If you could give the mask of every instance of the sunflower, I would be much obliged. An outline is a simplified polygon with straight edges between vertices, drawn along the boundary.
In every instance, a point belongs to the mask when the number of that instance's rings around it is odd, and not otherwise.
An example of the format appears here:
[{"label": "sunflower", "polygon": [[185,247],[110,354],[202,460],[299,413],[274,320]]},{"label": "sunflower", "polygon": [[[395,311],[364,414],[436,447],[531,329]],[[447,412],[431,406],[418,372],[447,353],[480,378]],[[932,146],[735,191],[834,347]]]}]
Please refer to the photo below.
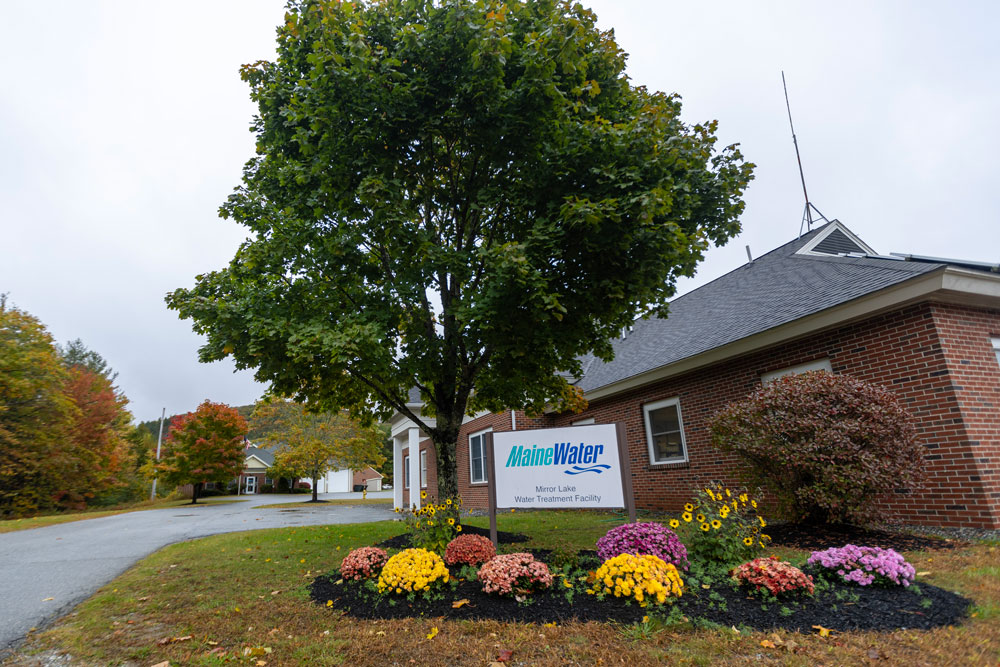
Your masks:
[{"label": "sunflower", "polygon": [[434,526],[434,521],[432,520],[428,520],[427,523],[428,526]]},{"label": "sunflower", "polygon": [[709,489],[706,488],[705,490],[706,492],[712,500],[716,500],[715,494]]},{"label": "sunflower", "polygon": [[455,519],[453,518],[448,518],[448,524],[453,526],[455,523]]},{"label": "sunflower", "polygon": [[691,522],[692,518],[692,516],[690,512],[686,512],[682,514],[682,517],[685,522]]},{"label": "sunflower", "polygon": [[420,495],[422,500],[427,498],[427,492],[425,491],[421,491]]},{"label": "sunflower", "polygon": [[727,497],[731,497],[730,489],[726,488],[725,491]]},{"label": "sunflower", "polygon": [[752,537],[748,537],[744,538],[743,543],[747,546],[752,546],[754,541]]},{"label": "sunflower", "polygon": [[429,515],[433,516],[436,512],[434,506],[428,506],[427,510]]},{"label": "sunflower", "polygon": [[705,515],[700,513],[696,516],[697,521],[703,523],[705,522]]},{"label": "sunflower", "polygon": [[767,527],[765,526],[767,525],[763,517],[758,516],[758,517],[761,527]]},{"label": "sunflower", "polygon": [[734,499],[732,502],[733,508],[734,511],[738,511],[739,508],[737,500]]},{"label": "sunflower", "polygon": [[744,494],[740,494],[739,499],[744,505],[747,501],[747,497],[748,498],[746,493],[742,493]]},{"label": "sunflower", "polygon": [[689,512],[693,512],[694,506],[690,503],[686,503],[684,506],[685,511]]},{"label": "sunflower", "polygon": [[700,527],[702,531],[703,531],[707,532],[710,528],[709,524],[707,523],[702,523]]},{"label": "sunflower", "polygon": [[728,506],[723,506],[719,511],[719,515],[723,518],[727,518],[729,513],[729,511]]},{"label": "sunflower", "polygon": [[757,502],[755,500],[751,500],[751,506],[756,509],[758,505],[757,506]]},{"label": "sunflower", "polygon": [[679,527],[679,521],[676,519],[671,519],[669,523],[669,524],[671,528],[676,529]]},{"label": "sunflower", "polygon": [[459,532],[463,531],[462,530],[462,526],[461,525],[457,525],[456,527],[456,531]]},{"label": "sunflower", "polygon": [[452,500],[449,498],[445,501],[447,505],[451,505],[452,504]]},{"label": "sunflower", "polygon": [[711,522],[711,526],[714,530],[718,530],[721,526],[721,522],[717,519]]}]

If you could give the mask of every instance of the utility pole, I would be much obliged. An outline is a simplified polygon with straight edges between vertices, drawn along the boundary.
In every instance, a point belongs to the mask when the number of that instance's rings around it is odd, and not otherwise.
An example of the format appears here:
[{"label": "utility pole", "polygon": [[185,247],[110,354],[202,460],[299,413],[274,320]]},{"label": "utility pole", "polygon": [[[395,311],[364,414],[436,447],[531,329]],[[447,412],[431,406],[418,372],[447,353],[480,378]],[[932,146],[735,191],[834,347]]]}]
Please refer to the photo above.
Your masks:
[{"label": "utility pole", "polygon": [[[163,433],[163,427],[165,415],[165,406],[162,410],[157,442],[156,457],[156,461],[158,462],[160,458],[162,437]],[[151,493],[151,500],[155,501],[156,497],[157,478],[154,477]]]}]

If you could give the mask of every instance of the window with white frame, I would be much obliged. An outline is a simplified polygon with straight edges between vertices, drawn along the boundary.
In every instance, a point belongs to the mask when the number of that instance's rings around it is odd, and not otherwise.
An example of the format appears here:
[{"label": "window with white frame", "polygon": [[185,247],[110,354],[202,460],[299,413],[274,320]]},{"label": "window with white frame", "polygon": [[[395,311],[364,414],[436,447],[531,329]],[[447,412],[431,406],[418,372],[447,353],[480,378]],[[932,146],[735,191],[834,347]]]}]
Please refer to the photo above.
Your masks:
[{"label": "window with white frame", "polygon": [[649,455],[651,464],[675,463],[687,461],[687,455],[679,399],[673,398],[644,405],[643,410]]},{"label": "window with white frame", "polygon": [[595,424],[595,418],[591,417],[590,418],[586,418],[571,422],[571,426],[576,426],[591,425]]},{"label": "window with white frame", "polygon": [[427,450],[420,451],[420,482],[421,488],[427,488]]},{"label": "window with white frame", "polygon": [[761,375],[761,383],[765,385],[781,377],[788,375],[800,374],[812,371],[822,370],[828,372],[832,372],[832,367],[829,359],[825,358],[765,373]]},{"label": "window with white frame", "polygon": [[409,461],[410,457],[408,455],[404,457],[403,465],[404,467],[404,488],[410,488],[410,470]]},{"label": "window with white frame", "polygon": [[999,365],[1000,363],[1000,337],[995,337],[991,339],[992,345]]},{"label": "window with white frame", "polygon": [[493,429],[485,429],[485,430],[469,435],[470,481],[472,484],[483,483],[487,482],[487,466],[485,444],[485,434]]}]

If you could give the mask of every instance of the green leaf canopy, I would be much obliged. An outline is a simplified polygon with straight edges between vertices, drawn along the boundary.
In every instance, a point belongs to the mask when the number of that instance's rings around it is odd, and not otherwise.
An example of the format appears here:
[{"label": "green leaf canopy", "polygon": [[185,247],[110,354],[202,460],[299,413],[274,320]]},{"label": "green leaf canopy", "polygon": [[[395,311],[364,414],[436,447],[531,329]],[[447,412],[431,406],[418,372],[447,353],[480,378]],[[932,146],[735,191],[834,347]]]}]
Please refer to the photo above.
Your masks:
[{"label": "green leaf canopy", "polygon": [[[639,315],[664,314],[678,275],[691,275],[709,243],[722,244],[739,231],[738,217],[752,169],[734,146],[717,151],[714,122],[691,126],[680,121],[680,98],[632,86],[624,73],[625,57],[609,32],[596,29],[594,15],[578,5],[552,1],[499,3],[467,0],[390,0],[374,3],[292,1],[278,35],[277,60],[244,66],[242,73],[260,110],[253,127],[258,153],[245,167],[243,183],[222,207],[222,215],[248,227],[250,236],[227,268],[200,276],[194,288],[175,290],[166,301],[208,338],[200,354],[205,362],[230,356],[279,393],[369,418],[400,410],[424,426],[436,445],[441,493],[454,494],[454,446],[463,415],[480,409],[540,408],[570,395],[564,373],[580,373],[579,356],[591,352],[609,359],[612,339]],[[407,391],[418,386],[434,423],[407,409]]]}]

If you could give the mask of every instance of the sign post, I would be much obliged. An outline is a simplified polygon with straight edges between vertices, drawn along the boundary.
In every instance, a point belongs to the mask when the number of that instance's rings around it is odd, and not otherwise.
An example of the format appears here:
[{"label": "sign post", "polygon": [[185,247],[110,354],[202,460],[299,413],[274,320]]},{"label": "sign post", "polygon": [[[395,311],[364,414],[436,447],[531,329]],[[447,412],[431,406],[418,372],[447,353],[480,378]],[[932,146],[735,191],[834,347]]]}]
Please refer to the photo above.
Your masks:
[{"label": "sign post", "polygon": [[637,521],[624,424],[620,423],[502,432],[485,434],[488,468],[488,487],[491,541],[497,545],[497,508],[538,508],[625,508],[631,522]]}]

